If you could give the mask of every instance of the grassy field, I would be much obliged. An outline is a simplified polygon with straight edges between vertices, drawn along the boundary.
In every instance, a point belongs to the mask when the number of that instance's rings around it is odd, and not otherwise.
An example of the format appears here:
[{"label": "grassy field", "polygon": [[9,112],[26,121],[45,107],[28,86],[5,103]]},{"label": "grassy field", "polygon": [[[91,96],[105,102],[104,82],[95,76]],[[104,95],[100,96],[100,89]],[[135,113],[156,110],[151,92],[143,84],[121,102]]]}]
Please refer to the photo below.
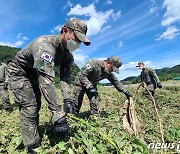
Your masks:
[{"label": "grassy field", "polygon": [[[76,153],[98,154],[99,153],[105,154],[112,153],[133,153],[137,154],[152,153],[175,153],[180,152],[180,119],[179,121],[180,113],[180,86],[176,86],[168,83],[163,83],[164,87],[160,90],[156,90],[158,100],[160,104],[159,112],[163,120],[164,136],[166,145],[171,147],[165,151],[157,148],[155,149],[148,148],[149,143],[162,143],[159,131],[159,123],[152,102],[141,96],[142,88],[139,90],[138,99],[135,105],[137,114],[144,136],[144,141],[139,140],[135,135],[131,135],[124,130],[122,125],[123,109],[124,102],[126,98],[123,94],[118,92],[115,88],[105,87],[100,86],[98,88],[101,99],[100,106],[101,114],[101,118],[95,119],[88,114],[89,108],[89,103],[86,96],[79,117],[83,121],[75,120],[69,116],[68,120],[70,124],[70,130],[69,135],[64,138],[58,139],[54,139],[51,133],[51,122],[50,124],[51,114],[48,109],[45,101],[43,101],[42,107],[40,113],[40,121],[39,130],[41,138],[41,146],[38,152],[44,154],[67,153],[71,154]],[[0,153],[17,154],[22,153],[20,154],[26,153],[22,143],[21,132],[18,109],[11,96],[11,101],[13,104],[14,111],[12,113],[8,113],[1,108],[0,109]],[[131,91],[135,97],[136,87],[131,85],[126,88]],[[60,94],[60,90],[58,88],[59,98],[62,103],[62,98]],[[175,85],[179,84],[179,81],[176,81]]]}]

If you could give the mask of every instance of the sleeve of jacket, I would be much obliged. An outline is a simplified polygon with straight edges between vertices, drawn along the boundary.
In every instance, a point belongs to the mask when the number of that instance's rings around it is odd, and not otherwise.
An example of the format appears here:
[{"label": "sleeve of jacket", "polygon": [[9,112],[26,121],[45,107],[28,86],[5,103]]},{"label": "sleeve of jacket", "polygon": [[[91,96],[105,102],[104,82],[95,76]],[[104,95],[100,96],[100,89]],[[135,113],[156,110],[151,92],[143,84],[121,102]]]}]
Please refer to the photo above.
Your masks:
[{"label": "sleeve of jacket", "polygon": [[113,73],[110,73],[110,74],[107,78],[114,86],[119,92],[121,92],[125,93],[127,91],[123,85],[122,84]]},{"label": "sleeve of jacket", "polygon": [[150,68],[148,68],[149,73],[154,77],[157,83],[160,83],[160,81],[154,69]]},{"label": "sleeve of jacket", "polygon": [[33,42],[31,46],[31,51],[33,56],[34,62],[33,69],[34,67],[37,71],[43,73],[41,74],[45,74],[49,77],[53,78],[55,77],[54,66],[54,61],[55,49],[52,45],[46,38],[42,37]]},{"label": "sleeve of jacket", "polygon": [[69,98],[71,98],[72,100],[71,89],[71,76],[72,68],[72,64],[74,60],[72,55],[69,55],[69,57],[68,61],[60,66],[60,79],[61,91],[64,99]]},{"label": "sleeve of jacket", "polygon": [[7,65],[4,63],[2,63],[1,67],[3,74],[3,82],[9,83],[8,82],[8,77],[7,79],[8,76],[6,74]]},{"label": "sleeve of jacket", "polygon": [[60,102],[58,96],[56,92],[56,88],[53,80],[52,79],[52,78],[45,74],[41,72],[38,72],[38,76],[39,84],[41,92],[42,93],[44,97],[47,102],[48,106],[51,111],[59,111],[57,110],[61,111],[63,109],[60,106]]},{"label": "sleeve of jacket", "polygon": [[7,73],[7,67],[5,67],[4,74],[4,82],[7,83],[9,82],[9,79]]},{"label": "sleeve of jacket", "polygon": [[86,87],[87,90],[92,84],[89,80],[88,77],[93,71],[94,70],[94,66],[92,61],[90,61],[86,63],[85,66],[83,66],[79,74],[78,75],[80,81],[83,86]]},{"label": "sleeve of jacket", "polygon": [[40,38],[42,39],[39,39],[31,45],[32,55],[34,59],[34,66],[33,66],[36,70],[38,74],[38,78],[40,90],[48,104],[49,109],[52,111],[56,111],[61,110],[60,106],[60,102],[58,98],[58,96],[56,92],[56,89],[54,81],[55,74],[54,71],[54,56],[55,50],[53,46],[44,38]]}]

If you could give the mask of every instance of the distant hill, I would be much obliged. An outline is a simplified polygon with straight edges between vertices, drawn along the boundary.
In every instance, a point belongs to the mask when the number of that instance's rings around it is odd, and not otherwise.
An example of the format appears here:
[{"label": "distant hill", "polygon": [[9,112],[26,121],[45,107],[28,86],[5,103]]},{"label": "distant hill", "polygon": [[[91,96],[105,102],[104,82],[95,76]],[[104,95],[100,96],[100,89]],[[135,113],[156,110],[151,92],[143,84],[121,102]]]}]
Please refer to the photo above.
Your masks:
[{"label": "distant hill", "polygon": [[171,68],[167,68],[161,69],[156,70],[157,74],[159,77],[161,81],[171,80],[176,77],[180,77],[180,65],[177,65]]},{"label": "distant hill", "polygon": [[[7,46],[1,46],[0,44],[0,62],[2,62],[7,63],[9,60],[14,58],[17,52],[21,50],[20,48],[16,48]],[[72,69],[71,80],[73,84],[75,79],[75,78],[80,69],[74,62]],[[56,76],[55,81],[57,85],[60,82],[59,79],[60,70],[59,67],[55,67],[55,72]]]},{"label": "distant hill", "polygon": [[[178,77],[180,77],[180,65],[177,65],[171,68],[166,67],[166,68],[159,69],[155,69],[156,72],[158,76],[161,81],[173,80],[173,78]],[[134,77],[135,76],[129,77],[128,77],[121,81],[128,83],[136,83],[140,82],[140,76]]]},{"label": "distant hill", "polygon": [[15,56],[17,52],[21,50],[20,48],[16,48],[7,46],[1,46],[0,44],[0,62],[2,62],[7,63],[9,59],[10,60],[11,59]]},{"label": "distant hill", "polygon": [[135,76],[132,76],[128,77],[120,81],[131,81],[136,78],[138,77]]},{"label": "distant hill", "polygon": [[155,70],[157,74],[158,75],[163,76],[161,75],[167,74],[176,73],[180,73],[180,65],[177,65],[171,68],[167,68],[157,69]]}]

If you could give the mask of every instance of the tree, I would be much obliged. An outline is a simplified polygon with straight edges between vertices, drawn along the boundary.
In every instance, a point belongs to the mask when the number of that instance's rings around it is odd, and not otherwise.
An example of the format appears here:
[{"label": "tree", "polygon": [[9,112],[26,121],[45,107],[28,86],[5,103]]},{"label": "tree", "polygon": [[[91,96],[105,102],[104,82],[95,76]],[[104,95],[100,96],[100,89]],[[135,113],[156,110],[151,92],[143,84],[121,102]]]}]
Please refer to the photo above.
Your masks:
[{"label": "tree", "polygon": [[[72,65],[71,80],[71,84],[74,84],[75,80],[75,78],[80,70],[80,69],[74,62]],[[58,66],[55,66],[54,71],[55,69],[55,81],[56,85],[59,85],[60,83],[60,77],[59,79],[60,75],[60,70]]]},{"label": "tree", "polygon": [[15,48],[7,46],[0,46],[0,56],[1,54],[0,58],[0,62],[8,63],[7,62],[11,59],[15,57],[13,56],[15,56],[17,52],[21,50],[20,48]]}]

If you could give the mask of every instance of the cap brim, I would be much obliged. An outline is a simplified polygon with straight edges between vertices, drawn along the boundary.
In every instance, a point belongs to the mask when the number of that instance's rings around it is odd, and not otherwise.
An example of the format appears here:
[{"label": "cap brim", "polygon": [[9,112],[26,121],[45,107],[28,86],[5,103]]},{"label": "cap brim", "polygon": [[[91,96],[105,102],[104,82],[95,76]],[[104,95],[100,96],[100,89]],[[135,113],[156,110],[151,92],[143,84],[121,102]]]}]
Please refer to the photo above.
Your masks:
[{"label": "cap brim", "polygon": [[140,67],[138,64],[136,67]]},{"label": "cap brim", "polygon": [[115,67],[117,66],[112,66],[113,72],[115,72],[119,74],[119,68]]},{"label": "cap brim", "polygon": [[74,32],[77,38],[81,41],[87,46],[89,46],[91,43],[87,37],[86,36],[86,35],[81,33],[81,32],[74,30]]}]

